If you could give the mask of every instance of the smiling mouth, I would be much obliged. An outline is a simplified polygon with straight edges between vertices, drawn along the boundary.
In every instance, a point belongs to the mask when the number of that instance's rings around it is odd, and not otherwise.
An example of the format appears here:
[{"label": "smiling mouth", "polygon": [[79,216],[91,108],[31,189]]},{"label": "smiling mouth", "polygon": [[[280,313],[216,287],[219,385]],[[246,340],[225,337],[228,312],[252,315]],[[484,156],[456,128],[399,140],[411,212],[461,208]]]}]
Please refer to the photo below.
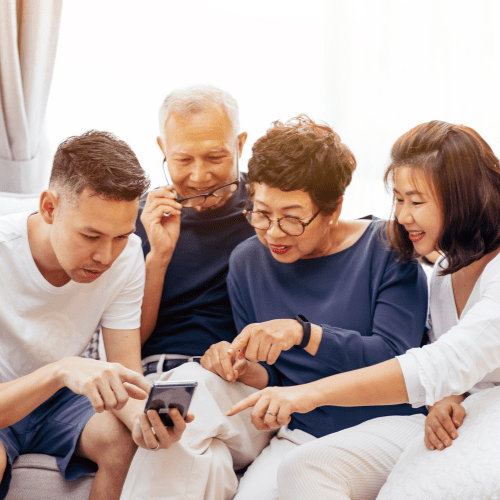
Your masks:
[{"label": "smiling mouth", "polygon": [[276,254],[284,254],[288,252],[291,248],[291,246],[281,245],[271,245],[270,243],[269,247],[272,252]]},{"label": "smiling mouth", "polygon": [[213,185],[205,188],[200,188],[192,187],[188,188],[194,192],[194,193],[199,194],[203,194],[208,193],[213,190],[217,188],[217,185]]},{"label": "smiling mouth", "polygon": [[423,232],[409,232],[409,239],[413,242],[417,242],[419,241],[424,237],[425,233],[425,232],[421,231]]}]

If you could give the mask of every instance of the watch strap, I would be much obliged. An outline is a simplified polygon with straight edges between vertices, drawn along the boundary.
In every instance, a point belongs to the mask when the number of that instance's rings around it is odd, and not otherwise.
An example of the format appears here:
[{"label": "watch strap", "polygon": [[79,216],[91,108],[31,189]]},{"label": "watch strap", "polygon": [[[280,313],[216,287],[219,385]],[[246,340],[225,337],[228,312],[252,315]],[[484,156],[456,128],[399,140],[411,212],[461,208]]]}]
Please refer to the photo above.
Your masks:
[{"label": "watch strap", "polygon": [[303,338],[300,344],[294,346],[297,348],[300,349],[305,349],[309,343],[311,335],[311,324],[304,315],[298,314],[293,318],[300,323],[303,329]]}]

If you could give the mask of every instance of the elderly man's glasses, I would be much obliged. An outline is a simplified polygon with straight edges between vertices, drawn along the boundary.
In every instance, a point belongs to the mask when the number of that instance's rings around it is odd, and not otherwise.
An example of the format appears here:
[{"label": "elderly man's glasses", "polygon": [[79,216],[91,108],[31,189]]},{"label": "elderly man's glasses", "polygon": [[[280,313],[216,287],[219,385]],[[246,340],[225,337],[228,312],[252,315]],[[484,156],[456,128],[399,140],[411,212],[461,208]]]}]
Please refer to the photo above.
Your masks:
[{"label": "elderly man's glasses", "polygon": [[251,226],[257,229],[266,230],[270,229],[273,222],[277,223],[279,228],[286,234],[292,236],[299,236],[303,234],[307,226],[310,225],[321,211],[320,208],[307,223],[295,217],[289,216],[282,217],[275,219],[270,219],[268,215],[260,211],[248,211],[247,207],[251,199],[249,199],[242,214],[244,214]]},{"label": "elderly man's glasses", "polygon": [[[236,143],[235,159],[237,172],[237,176],[236,180],[218,187],[210,192],[188,197],[184,197],[178,196],[176,201],[184,207],[188,207],[190,208],[203,205],[208,208],[220,202],[220,199],[230,195],[236,191],[239,185],[239,156],[238,139]],[[163,169],[166,180],[169,185],[173,184],[168,169],[166,158],[163,159]],[[213,197],[213,202],[208,205],[204,203],[209,197]]]}]

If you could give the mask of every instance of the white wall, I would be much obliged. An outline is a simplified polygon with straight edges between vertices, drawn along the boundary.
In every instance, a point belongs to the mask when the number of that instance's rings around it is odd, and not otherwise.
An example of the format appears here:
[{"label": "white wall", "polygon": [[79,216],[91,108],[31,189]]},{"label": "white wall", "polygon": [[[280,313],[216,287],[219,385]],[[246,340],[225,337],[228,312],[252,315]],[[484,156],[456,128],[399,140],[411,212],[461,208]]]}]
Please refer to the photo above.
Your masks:
[{"label": "white wall", "polygon": [[352,217],[373,213],[388,217],[390,201],[380,182],[392,143],[408,129],[424,121],[439,119],[473,126],[500,155],[500,128],[497,84],[500,55],[500,36],[496,25],[500,12],[500,2],[492,0],[255,0],[248,2],[236,0],[146,0],[88,0],[84,2],[68,1],[64,3],[57,59],[46,122],[52,151],[63,138],[94,128],[112,131],[131,145],[155,185],[162,184],[161,155],[157,147],[157,110],[166,94],[175,87],[197,83],[211,83],[230,91],[240,102],[242,128],[250,134],[242,163],[245,170],[252,143],[263,134],[272,121],[306,113],[333,126],[355,154],[359,165],[345,198],[344,215]]}]

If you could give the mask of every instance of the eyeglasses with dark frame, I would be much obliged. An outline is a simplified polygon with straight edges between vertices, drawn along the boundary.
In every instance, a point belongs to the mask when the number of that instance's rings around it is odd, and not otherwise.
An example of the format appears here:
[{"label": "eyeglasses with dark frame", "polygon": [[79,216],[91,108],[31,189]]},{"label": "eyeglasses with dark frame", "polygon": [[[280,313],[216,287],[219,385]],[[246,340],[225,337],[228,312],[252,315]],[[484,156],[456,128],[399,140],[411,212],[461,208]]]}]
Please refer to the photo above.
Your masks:
[{"label": "eyeglasses with dark frame", "polygon": [[286,234],[292,236],[299,236],[303,234],[307,226],[309,226],[321,211],[321,207],[308,222],[304,222],[296,217],[288,216],[272,219],[266,214],[260,211],[248,211],[247,208],[251,200],[250,197],[244,208],[243,213],[252,227],[262,230],[267,230],[271,228],[273,222],[277,222],[279,228]]},{"label": "eyeglasses with dark frame", "polygon": [[[239,166],[239,141],[237,138],[236,145],[235,158],[237,173],[237,178],[233,181],[223,185],[207,193],[205,193],[188,197],[182,197],[178,194],[176,201],[182,205],[182,206],[190,208],[203,205],[210,196],[215,198],[212,204],[204,206],[208,208],[220,202],[220,198],[230,195],[236,191],[240,183]],[[168,170],[168,165],[165,157],[163,160],[163,171],[168,185],[174,184],[173,183]]]}]

